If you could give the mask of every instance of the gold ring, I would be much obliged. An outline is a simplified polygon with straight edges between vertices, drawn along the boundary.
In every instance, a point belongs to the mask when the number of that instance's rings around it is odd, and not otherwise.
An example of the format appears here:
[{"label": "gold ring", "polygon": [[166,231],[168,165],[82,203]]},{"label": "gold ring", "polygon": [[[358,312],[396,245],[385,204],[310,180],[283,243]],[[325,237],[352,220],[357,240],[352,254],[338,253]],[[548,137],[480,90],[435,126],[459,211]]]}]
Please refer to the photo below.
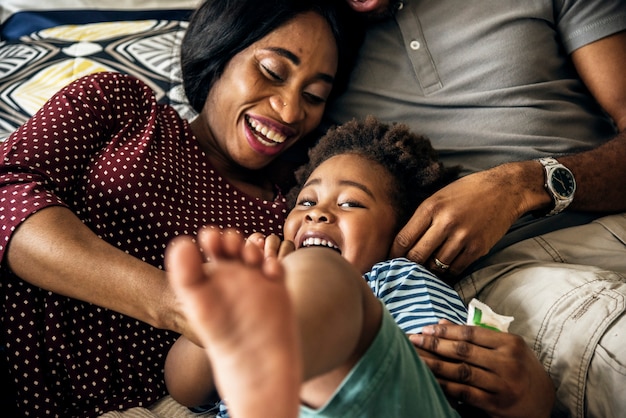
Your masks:
[{"label": "gold ring", "polygon": [[446,270],[451,266],[448,264],[446,264],[440,261],[439,259],[435,258],[434,257],[434,262],[438,268],[439,268],[442,270]]}]

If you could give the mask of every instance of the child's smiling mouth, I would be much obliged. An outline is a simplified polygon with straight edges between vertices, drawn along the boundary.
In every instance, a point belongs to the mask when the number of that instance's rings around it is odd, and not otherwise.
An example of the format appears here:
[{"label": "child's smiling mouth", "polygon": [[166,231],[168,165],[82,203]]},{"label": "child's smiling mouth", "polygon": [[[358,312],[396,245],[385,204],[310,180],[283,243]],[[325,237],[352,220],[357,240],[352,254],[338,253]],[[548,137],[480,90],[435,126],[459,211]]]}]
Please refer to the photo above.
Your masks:
[{"label": "child's smiling mouth", "polygon": [[329,248],[334,250],[341,254],[340,248],[334,243],[329,240],[317,237],[309,237],[304,240],[301,244],[301,248],[314,247],[314,246],[323,247]]}]

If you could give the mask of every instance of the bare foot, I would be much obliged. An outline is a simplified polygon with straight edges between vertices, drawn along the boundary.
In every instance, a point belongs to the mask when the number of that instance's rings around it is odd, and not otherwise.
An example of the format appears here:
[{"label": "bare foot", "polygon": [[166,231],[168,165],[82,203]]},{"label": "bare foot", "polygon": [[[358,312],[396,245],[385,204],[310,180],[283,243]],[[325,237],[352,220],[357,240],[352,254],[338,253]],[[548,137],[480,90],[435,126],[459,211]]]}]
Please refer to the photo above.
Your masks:
[{"label": "bare foot", "polygon": [[[212,365],[216,386],[234,418],[272,417],[283,418],[298,416],[300,390],[302,375],[302,358],[293,310],[284,282],[284,271],[276,258],[264,258],[260,249],[254,245],[245,245],[242,236],[232,231],[221,231],[217,229],[204,229],[198,236],[199,248],[190,237],[178,237],[166,251],[166,263],[170,282],[182,304],[187,320],[202,343]],[[205,263],[205,256],[212,261]]]}]

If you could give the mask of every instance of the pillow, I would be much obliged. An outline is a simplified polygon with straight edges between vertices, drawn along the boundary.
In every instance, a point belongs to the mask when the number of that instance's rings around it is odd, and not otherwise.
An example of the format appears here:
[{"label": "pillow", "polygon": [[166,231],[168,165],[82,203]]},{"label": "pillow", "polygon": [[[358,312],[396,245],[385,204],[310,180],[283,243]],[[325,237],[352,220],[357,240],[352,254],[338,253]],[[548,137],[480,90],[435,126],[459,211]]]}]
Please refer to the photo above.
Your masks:
[{"label": "pillow", "polygon": [[[101,71],[116,71],[133,75],[143,80],[154,90],[159,102],[173,105],[183,118],[191,118],[196,115],[184,98],[179,62],[179,48],[191,10],[180,10],[179,19],[110,20],[98,21],[110,11],[91,16],[96,22],[75,25],[76,15],[61,12],[53,18],[72,22],[37,30],[16,40],[0,42],[0,142],[4,139],[43,105],[47,99],[68,83],[86,74]],[[38,12],[50,21],[50,11]],[[162,11],[167,16],[172,17],[172,10]],[[88,16],[83,9],[78,15]]]},{"label": "pillow", "polygon": [[4,22],[12,15],[21,11],[42,11],[95,10],[142,11],[173,10],[193,10],[202,0],[127,0],[121,1],[101,0],[3,0],[0,4],[0,23]]}]

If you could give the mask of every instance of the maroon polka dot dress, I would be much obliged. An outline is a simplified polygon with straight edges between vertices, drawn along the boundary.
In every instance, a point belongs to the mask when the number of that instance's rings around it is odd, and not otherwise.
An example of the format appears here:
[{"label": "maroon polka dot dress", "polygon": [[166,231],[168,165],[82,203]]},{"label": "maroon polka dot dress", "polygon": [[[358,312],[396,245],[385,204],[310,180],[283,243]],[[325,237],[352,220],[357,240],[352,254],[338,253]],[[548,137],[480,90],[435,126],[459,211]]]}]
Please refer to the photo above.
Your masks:
[{"label": "maroon polka dot dress", "polygon": [[0,257],[2,261],[0,273],[0,344],[8,359],[11,380],[15,381],[20,412],[27,416],[90,417],[111,410],[149,405],[164,395],[163,366],[167,351],[178,335],[156,329],[124,315],[52,293],[26,283],[11,273],[6,265],[5,252],[13,231],[31,214],[47,206],[60,205],[70,208],[103,239],[134,256],[162,269],[165,245],[176,235],[194,233],[206,223],[236,228],[246,234],[256,231],[281,234],[287,207],[281,194],[272,202],[251,197],[239,191],[216,173],[199,147],[187,123],[169,106],[158,105],[150,89],[137,79],[114,73],[100,73],[85,77],[71,84],[56,95],[30,120],[0,146]]}]

